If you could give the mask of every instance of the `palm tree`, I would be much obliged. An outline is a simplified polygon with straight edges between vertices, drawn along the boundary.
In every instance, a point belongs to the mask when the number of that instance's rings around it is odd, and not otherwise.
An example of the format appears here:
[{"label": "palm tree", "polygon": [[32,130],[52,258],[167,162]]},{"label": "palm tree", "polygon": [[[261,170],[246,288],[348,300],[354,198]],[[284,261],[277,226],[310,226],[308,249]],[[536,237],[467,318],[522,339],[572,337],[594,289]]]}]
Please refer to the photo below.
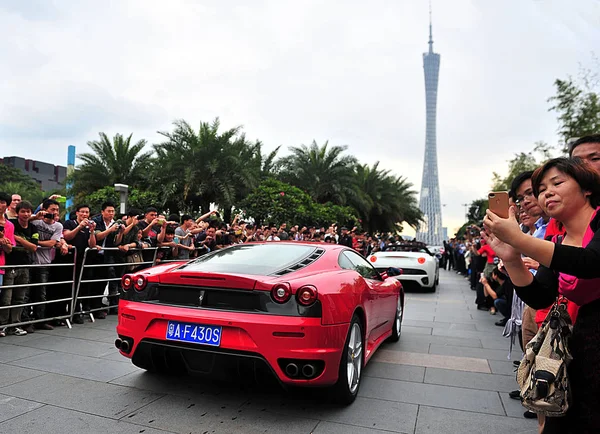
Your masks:
[{"label": "palm tree", "polygon": [[358,161],[354,156],[342,155],[346,150],[347,146],[335,146],[329,147],[326,141],[320,148],[314,140],[309,148],[305,144],[298,147],[290,147],[291,155],[280,159],[282,170],[281,176],[283,180],[304,190],[316,201],[320,203],[331,202],[335,204],[344,205],[356,194],[354,183],[354,167]]},{"label": "palm tree", "polygon": [[86,142],[94,153],[84,153],[77,156],[84,163],[77,167],[72,177],[73,189],[79,195],[86,195],[107,185],[111,186],[115,183],[123,183],[133,187],[142,186],[148,177],[148,172],[152,159],[152,151],[142,152],[146,144],[146,140],[140,140],[134,144],[131,143],[132,133],[127,138],[120,134],[115,135],[112,142],[106,134],[101,132],[99,141],[92,141]]},{"label": "palm tree", "polygon": [[355,171],[357,189],[359,193],[357,198],[352,204],[361,217],[364,226],[371,232],[378,230],[385,231],[396,231],[404,221],[415,228],[421,220],[422,215],[417,205],[416,192],[411,190],[412,184],[402,177],[393,177],[388,170],[382,170],[378,168],[380,162],[376,162],[372,167],[365,165],[357,165]]},{"label": "palm tree", "polygon": [[196,211],[200,207],[204,213],[211,203],[216,203],[229,210],[240,194],[240,189],[254,187],[258,181],[258,176],[252,169],[252,164],[247,164],[254,159],[253,147],[249,145],[244,136],[240,135],[241,127],[236,127],[219,133],[220,122],[218,118],[211,123],[201,122],[197,133],[185,120],[175,121],[173,132],[158,132],[168,140],[154,146],[157,156],[156,164],[161,169],[155,174],[154,183],[169,209],[183,209]]}]

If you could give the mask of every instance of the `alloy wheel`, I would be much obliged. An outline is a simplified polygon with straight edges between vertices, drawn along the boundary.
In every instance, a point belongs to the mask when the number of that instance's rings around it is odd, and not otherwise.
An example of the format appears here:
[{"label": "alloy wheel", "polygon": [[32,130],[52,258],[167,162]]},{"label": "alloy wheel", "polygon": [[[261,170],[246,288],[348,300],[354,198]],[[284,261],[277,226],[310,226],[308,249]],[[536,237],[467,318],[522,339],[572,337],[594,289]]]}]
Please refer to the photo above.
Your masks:
[{"label": "alloy wheel", "polygon": [[358,387],[360,380],[362,364],[362,352],[363,346],[360,326],[356,323],[353,323],[347,350],[348,354],[347,361],[347,377],[349,392],[354,393]]},{"label": "alloy wheel", "polygon": [[396,330],[400,330],[401,326],[402,316],[403,312],[402,311],[402,306],[401,299],[402,298],[398,297],[397,305],[396,320]]}]

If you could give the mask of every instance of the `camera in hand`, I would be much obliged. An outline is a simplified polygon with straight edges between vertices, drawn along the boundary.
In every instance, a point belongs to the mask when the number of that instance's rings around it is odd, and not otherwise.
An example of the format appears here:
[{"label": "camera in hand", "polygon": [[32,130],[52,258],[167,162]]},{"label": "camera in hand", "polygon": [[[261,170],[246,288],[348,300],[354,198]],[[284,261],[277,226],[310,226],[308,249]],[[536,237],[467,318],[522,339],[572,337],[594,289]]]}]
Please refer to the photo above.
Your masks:
[{"label": "camera in hand", "polygon": [[44,216],[45,219],[54,219],[54,214],[52,213],[45,213]]},{"label": "camera in hand", "polygon": [[2,227],[0,224],[0,232],[4,232],[4,228],[5,229],[3,225]]},{"label": "camera in hand", "polygon": [[137,217],[138,221],[139,219],[140,221],[145,219],[145,215],[143,214],[139,215]]}]

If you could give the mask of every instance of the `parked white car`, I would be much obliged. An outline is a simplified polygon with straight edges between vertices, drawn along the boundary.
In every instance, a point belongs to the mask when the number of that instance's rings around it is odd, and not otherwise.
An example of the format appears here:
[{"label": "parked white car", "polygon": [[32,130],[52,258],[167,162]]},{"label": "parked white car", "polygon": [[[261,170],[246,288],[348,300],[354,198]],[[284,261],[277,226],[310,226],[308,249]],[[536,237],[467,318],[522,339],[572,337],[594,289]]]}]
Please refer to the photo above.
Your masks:
[{"label": "parked white car", "polygon": [[434,292],[439,282],[439,262],[435,255],[422,243],[401,243],[389,245],[384,251],[375,252],[367,258],[377,270],[381,272],[385,271],[390,267],[398,268],[402,270],[402,275],[395,277],[400,280],[405,288],[410,289],[411,285],[419,287]]}]

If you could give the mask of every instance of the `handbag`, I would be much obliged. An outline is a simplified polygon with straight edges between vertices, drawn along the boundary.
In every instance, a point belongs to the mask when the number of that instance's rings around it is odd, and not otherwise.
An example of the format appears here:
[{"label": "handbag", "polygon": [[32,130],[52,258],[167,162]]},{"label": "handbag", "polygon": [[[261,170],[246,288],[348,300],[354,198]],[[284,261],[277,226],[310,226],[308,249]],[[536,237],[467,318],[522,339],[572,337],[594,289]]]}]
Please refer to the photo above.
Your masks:
[{"label": "handbag", "polygon": [[537,333],[527,345],[525,353],[517,371],[517,381],[521,390],[522,405],[528,409],[539,414],[556,417],[565,415],[570,405],[571,395],[567,368],[572,359],[568,346],[568,342],[572,332],[572,322],[563,297],[558,297]]},{"label": "handbag", "polygon": [[[134,264],[143,262],[143,258],[141,252],[137,251],[126,257],[126,262],[130,264]],[[139,266],[135,265],[130,265],[125,268],[129,272],[134,271]]]}]

